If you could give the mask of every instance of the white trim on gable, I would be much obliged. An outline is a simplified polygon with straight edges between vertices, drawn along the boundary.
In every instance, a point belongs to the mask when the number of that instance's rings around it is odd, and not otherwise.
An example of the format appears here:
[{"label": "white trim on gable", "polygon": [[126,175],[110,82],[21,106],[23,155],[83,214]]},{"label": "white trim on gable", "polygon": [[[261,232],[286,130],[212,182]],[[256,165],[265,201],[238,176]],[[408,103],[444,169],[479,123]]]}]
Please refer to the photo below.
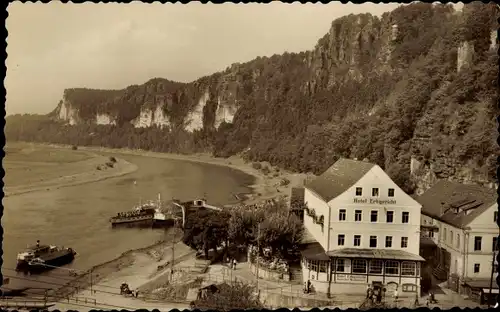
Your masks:
[{"label": "white trim on gable", "polygon": [[[363,199],[368,198],[372,198],[371,188],[367,189],[362,186],[368,184],[372,185],[372,183],[367,180],[371,177],[381,185],[384,187],[379,187],[379,194],[378,198],[385,200],[397,199],[398,202],[402,202],[405,203],[401,205],[397,203],[393,206],[401,207],[400,206],[410,207],[421,210],[422,205],[402,190],[378,165],[374,165],[374,167],[368,171],[365,175],[341,194],[327,203],[334,206],[339,199],[342,201],[349,198],[358,198]],[[363,187],[363,194],[359,197],[355,195],[356,187],[361,187]],[[395,196],[393,197],[388,197],[388,189],[393,187]]]}]

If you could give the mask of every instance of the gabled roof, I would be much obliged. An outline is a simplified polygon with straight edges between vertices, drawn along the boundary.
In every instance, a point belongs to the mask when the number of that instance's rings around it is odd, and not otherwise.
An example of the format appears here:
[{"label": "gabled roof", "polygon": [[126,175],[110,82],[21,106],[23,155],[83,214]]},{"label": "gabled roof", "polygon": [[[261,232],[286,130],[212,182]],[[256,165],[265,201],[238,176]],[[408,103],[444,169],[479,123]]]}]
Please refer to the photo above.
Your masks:
[{"label": "gabled roof", "polygon": [[354,185],[358,181],[369,171],[376,165],[374,164],[366,162],[341,158],[321,175],[311,181],[304,186],[318,195],[327,203],[338,196]]},{"label": "gabled roof", "polygon": [[475,185],[463,184],[442,180],[437,183],[432,187],[421,195],[415,198],[422,206],[422,213],[430,217],[434,218],[458,228],[464,228],[483,212],[496,203],[497,198],[497,194],[495,190]]}]

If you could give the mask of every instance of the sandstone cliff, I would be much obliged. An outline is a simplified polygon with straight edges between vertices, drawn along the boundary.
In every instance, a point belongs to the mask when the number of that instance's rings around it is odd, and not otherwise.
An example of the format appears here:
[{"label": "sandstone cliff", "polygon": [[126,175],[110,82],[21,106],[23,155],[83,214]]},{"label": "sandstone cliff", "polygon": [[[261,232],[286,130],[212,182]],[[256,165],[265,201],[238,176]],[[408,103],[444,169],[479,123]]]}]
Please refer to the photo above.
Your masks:
[{"label": "sandstone cliff", "polygon": [[[52,114],[47,130],[28,137],[33,140],[66,142],[73,144],[99,144],[114,147],[124,146],[175,152],[212,151],[216,157],[240,153],[251,159],[263,160],[299,171],[321,172],[340,156],[366,158],[384,167],[397,182],[407,188],[412,188],[410,174],[419,192],[439,179],[449,179],[490,185],[495,179],[495,118],[497,113],[494,107],[497,44],[494,29],[494,6],[478,3],[467,4],[462,12],[455,12],[450,5],[416,3],[401,7],[379,18],[369,14],[349,15],[333,21],[329,32],[309,51],[262,57],[243,64],[232,64],[225,71],[201,78],[191,83],[180,83],[158,78],[121,90],[68,89]],[[18,116],[7,121],[6,134],[13,139],[26,139],[26,120],[21,135]],[[53,134],[64,126],[66,135]]]}]

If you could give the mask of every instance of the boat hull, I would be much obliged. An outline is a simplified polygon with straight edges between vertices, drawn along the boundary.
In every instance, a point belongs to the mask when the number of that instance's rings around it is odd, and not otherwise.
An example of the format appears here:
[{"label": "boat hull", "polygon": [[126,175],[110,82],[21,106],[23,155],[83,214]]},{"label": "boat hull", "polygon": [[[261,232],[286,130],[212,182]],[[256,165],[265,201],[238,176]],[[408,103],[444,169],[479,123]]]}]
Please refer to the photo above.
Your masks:
[{"label": "boat hull", "polygon": [[68,250],[68,252],[56,257],[50,259],[46,259],[44,263],[42,264],[31,263],[27,261],[23,260],[17,260],[16,270],[23,272],[35,273],[47,271],[51,270],[57,267],[61,267],[70,263],[74,260],[76,253]]},{"label": "boat hull", "polygon": [[150,227],[152,226],[154,221],[152,217],[151,218],[135,219],[119,219],[111,220],[111,226],[114,227]]},{"label": "boat hull", "polygon": [[152,225],[153,228],[162,228],[171,227],[175,225],[175,223],[174,219],[155,219]]}]

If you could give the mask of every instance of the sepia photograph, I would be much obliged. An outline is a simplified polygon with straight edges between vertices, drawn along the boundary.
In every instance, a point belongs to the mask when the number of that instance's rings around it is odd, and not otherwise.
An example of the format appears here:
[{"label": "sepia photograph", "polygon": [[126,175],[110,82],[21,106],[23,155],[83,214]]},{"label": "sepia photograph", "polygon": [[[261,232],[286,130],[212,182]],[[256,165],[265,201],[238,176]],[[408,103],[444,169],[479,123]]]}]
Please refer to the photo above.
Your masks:
[{"label": "sepia photograph", "polygon": [[309,3],[273,1],[266,3],[156,3],[29,2],[13,1],[7,5],[5,129],[3,196],[0,308],[7,311],[178,310],[310,309],[497,308],[500,300],[498,193],[499,126],[498,117],[500,5],[494,2],[446,3],[437,2],[385,3]]}]

